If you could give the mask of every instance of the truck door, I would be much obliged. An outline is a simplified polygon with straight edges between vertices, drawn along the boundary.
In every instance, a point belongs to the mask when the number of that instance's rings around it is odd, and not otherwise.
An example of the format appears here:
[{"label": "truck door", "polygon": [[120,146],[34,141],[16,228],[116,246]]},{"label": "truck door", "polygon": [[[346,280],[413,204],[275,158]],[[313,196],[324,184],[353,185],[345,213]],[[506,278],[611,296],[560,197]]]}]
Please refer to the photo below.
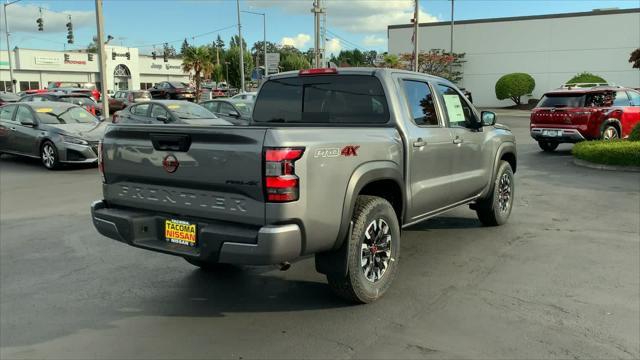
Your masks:
[{"label": "truck door", "polygon": [[411,204],[408,208],[408,222],[417,221],[449,204],[449,177],[451,173],[452,138],[449,130],[439,114],[434,98],[434,91],[425,79],[406,77],[399,80],[399,85],[404,96],[405,104],[409,120],[405,122],[407,138],[407,156],[409,171],[409,188],[411,192]]},{"label": "truck door", "polygon": [[442,99],[443,106],[448,119],[448,123],[453,139],[450,150],[450,155],[452,159],[451,194],[451,202],[456,203],[470,198],[478,194],[485,188],[491,177],[490,169],[492,168],[490,164],[485,163],[487,132],[477,128],[479,119],[472,106],[468,103],[466,98],[454,88],[443,84],[438,84],[437,87]]}]

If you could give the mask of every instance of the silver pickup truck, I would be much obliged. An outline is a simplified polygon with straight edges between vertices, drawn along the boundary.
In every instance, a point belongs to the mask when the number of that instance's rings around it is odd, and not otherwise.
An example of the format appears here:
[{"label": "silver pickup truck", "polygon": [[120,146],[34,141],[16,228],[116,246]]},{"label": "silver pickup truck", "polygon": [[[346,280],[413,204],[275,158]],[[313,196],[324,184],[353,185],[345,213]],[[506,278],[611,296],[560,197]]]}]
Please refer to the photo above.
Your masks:
[{"label": "silver pickup truck", "polygon": [[441,78],[400,70],[365,68],[303,70],[270,76],[259,89],[250,126],[142,125],[117,124],[109,126],[99,149],[99,167],[103,180],[103,200],[93,203],[91,210],[94,226],[105,236],[136,247],[183,257],[191,264],[211,270],[222,264],[277,265],[314,253],[316,270],[326,275],[329,285],[338,295],[355,302],[372,302],[384,294],[397,273],[401,247],[401,229],[467,203],[485,225],[494,226],[506,222],[513,205],[516,140],[508,128],[495,124],[495,113],[477,111],[453,84]]}]

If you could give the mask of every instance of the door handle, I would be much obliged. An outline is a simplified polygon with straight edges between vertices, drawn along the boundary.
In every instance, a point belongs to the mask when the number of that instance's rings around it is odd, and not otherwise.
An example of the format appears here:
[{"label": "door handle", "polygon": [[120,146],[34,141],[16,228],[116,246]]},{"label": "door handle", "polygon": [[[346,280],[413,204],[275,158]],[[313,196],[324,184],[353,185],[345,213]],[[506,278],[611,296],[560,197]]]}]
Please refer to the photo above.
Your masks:
[{"label": "door handle", "polygon": [[453,140],[453,144],[458,144],[458,145],[463,143],[464,140],[461,138],[457,137]]},{"label": "door handle", "polygon": [[422,147],[426,145],[426,143],[422,138],[418,138],[414,143],[413,141],[413,147]]}]

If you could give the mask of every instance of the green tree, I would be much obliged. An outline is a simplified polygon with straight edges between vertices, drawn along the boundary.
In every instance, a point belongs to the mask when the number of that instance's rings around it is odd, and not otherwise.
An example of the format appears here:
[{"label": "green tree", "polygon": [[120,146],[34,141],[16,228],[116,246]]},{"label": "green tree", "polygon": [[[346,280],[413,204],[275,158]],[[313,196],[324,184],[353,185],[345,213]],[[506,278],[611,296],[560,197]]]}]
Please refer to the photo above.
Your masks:
[{"label": "green tree", "polygon": [[213,70],[211,75],[211,79],[217,82],[223,81],[224,77],[224,69],[222,64],[214,64],[213,66]]},{"label": "green tree", "polygon": [[92,42],[88,45],[86,50],[87,50],[88,53],[96,53],[98,52],[97,39],[95,36],[92,40]]},{"label": "green tree", "polygon": [[[238,46],[229,48],[225,53],[225,61],[229,63],[228,68],[229,79],[226,81],[233,86],[239,88],[241,84],[240,79],[240,71],[239,58],[240,50]],[[251,55],[248,51],[244,51],[244,67],[245,81],[249,77],[253,68],[253,60]]]},{"label": "green tree", "polygon": [[279,48],[279,52],[281,55],[282,56],[289,54],[296,54],[301,55],[302,53],[300,50],[293,46],[289,45],[284,45]]},{"label": "green tree", "polygon": [[630,54],[629,62],[632,63],[632,67],[640,69],[640,48],[639,48],[635,50]]},{"label": "green tree", "polygon": [[175,47],[172,45],[167,44],[169,43],[164,43],[163,46],[163,54],[167,54],[168,57],[175,57],[177,54]]},{"label": "green tree", "polygon": [[382,67],[389,68],[399,69],[403,68],[403,66],[400,62],[400,57],[399,59],[398,55],[392,54],[385,54],[383,57],[383,62]]},{"label": "green tree", "polygon": [[[235,35],[231,38],[230,43],[230,48],[237,47],[239,44],[239,36],[237,35]],[[247,45],[245,40],[243,37],[242,42],[242,46],[245,51],[247,49]]]},{"label": "green tree", "polygon": [[191,47],[187,41],[187,39],[185,38],[181,46],[181,55],[182,55],[186,54],[188,49]]},{"label": "green tree", "polygon": [[[462,70],[462,66],[464,62],[465,53],[450,53],[440,49],[432,49],[426,52],[420,52],[418,59],[418,72],[445,78],[457,84],[462,79],[463,75]],[[413,54],[409,53],[405,53],[400,55],[400,61],[405,64],[410,64],[413,60]]]},{"label": "green tree", "polygon": [[365,53],[365,57],[367,66],[375,66],[375,62],[377,58],[377,51],[372,50]]},{"label": "green tree", "polygon": [[[263,52],[264,43],[263,41],[259,41],[254,43],[251,49],[252,56],[254,57],[261,66],[264,66],[264,50]],[[270,53],[278,52],[278,50],[276,44],[271,42],[267,41],[266,46],[267,44],[267,52]]]},{"label": "green tree", "polygon": [[309,69],[311,66],[309,61],[304,55],[300,54],[295,54],[287,54],[283,56],[280,61],[280,66],[282,71],[289,71],[294,70]]},{"label": "green tree", "polygon": [[215,44],[217,48],[221,49],[221,50],[225,48],[225,44],[220,35],[217,35],[217,37],[215,41]]},{"label": "green tree", "polygon": [[354,67],[367,66],[367,59],[364,53],[357,49],[352,50],[344,50],[340,52],[337,58],[337,61],[340,66],[347,66]]},{"label": "green tree", "polygon": [[521,105],[521,97],[532,93],[535,87],[535,80],[529,74],[523,73],[513,73],[502,76],[495,85],[495,93],[498,100],[511,99],[517,105]]},{"label": "green tree", "polygon": [[576,75],[569,80],[566,84],[579,84],[577,83],[584,84],[606,83],[606,80],[599,76],[588,72],[583,72]]},{"label": "green tree", "polygon": [[194,47],[188,46],[182,56],[182,70],[187,73],[193,71],[194,75],[197,93],[200,93],[202,78],[211,75],[214,69],[211,54],[208,48],[204,46]]}]

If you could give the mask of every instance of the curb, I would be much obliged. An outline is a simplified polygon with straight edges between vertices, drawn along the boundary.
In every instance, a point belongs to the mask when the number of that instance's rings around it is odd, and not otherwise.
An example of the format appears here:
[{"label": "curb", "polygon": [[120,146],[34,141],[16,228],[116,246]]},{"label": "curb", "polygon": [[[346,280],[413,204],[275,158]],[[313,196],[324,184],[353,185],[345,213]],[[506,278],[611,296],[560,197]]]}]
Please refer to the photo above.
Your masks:
[{"label": "curb", "polygon": [[599,164],[579,159],[574,158],[573,163],[578,166],[594,169],[601,170],[610,171],[633,172],[640,172],[640,167],[636,166],[627,166],[609,165]]}]

